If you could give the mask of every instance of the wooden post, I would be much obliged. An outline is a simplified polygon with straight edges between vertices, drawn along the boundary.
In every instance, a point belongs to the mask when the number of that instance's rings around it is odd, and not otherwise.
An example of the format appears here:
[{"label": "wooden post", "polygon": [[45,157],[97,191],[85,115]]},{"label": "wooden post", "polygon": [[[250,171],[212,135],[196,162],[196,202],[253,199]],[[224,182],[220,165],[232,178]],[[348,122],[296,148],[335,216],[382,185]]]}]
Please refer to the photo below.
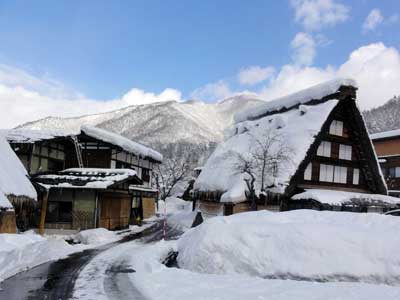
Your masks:
[{"label": "wooden post", "polygon": [[46,214],[47,210],[48,200],[49,191],[46,190],[46,191],[44,194],[42,201],[41,214],[40,219],[39,230],[39,234],[42,235],[44,234],[45,230],[45,222]]}]

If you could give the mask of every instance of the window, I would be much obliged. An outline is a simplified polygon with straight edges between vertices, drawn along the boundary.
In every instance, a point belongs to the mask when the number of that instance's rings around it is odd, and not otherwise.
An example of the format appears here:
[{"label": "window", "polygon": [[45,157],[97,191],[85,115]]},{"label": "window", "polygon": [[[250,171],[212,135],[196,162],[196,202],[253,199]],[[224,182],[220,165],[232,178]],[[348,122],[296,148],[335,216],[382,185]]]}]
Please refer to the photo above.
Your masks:
[{"label": "window", "polygon": [[317,153],[318,156],[330,157],[331,155],[331,142],[323,141],[318,148]]},{"label": "window", "polygon": [[337,183],[343,183],[343,184],[347,183],[347,167],[335,166],[334,169],[334,182]]},{"label": "window", "polygon": [[391,167],[393,168],[389,168],[389,177],[392,178],[400,178],[400,167]]},{"label": "window", "polygon": [[347,167],[336,166],[330,165],[321,164],[320,167],[320,177],[319,177],[321,182],[328,182],[343,183],[347,183]]},{"label": "window", "polygon": [[304,180],[311,180],[312,178],[312,163],[309,163],[304,172]]},{"label": "window", "polygon": [[142,180],[146,182],[149,182],[150,180],[150,170],[148,169],[143,168],[142,171]]},{"label": "window", "polygon": [[348,145],[346,145],[340,144],[339,151],[339,159],[350,160],[352,159],[352,147]]},{"label": "window", "polygon": [[358,185],[359,183],[359,169],[355,168],[353,171],[353,185]]},{"label": "window", "polygon": [[332,135],[342,136],[343,134],[343,121],[333,120],[330,126],[329,134],[330,133]]},{"label": "window", "polygon": [[332,165],[328,165],[322,164],[320,166],[320,181],[327,182],[333,182],[333,178],[334,168]]}]

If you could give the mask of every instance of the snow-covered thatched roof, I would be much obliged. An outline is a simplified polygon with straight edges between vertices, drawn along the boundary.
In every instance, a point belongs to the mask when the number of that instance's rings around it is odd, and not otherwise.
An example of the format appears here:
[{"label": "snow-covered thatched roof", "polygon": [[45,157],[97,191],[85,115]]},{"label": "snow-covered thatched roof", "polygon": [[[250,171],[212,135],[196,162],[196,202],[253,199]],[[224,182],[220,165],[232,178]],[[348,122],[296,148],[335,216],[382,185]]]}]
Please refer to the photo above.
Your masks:
[{"label": "snow-covered thatched roof", "polygon": [[384,139],[387,138],[400,137],[400,129],[395,129],[397,130],[386,131],[378,133],[372,134],[370,136],[371,139],[374,140]]},{"label": "snow-covered thatched roof", "polygon": [[293,196],[291,199],[296,200],[306,200],[311,199],[317,201],[322,204],[335,205],[346,205],[359,204],[361,203],[371,205],[387,205],[391,206],[400,205],[400,198],[377,194],[373,194],[359,193],[340,191],[331,190],[313,189],[309,189],[302,193]]},{"label": "snow-covered thatched roof", "polygon": [[283,109],[290,109],[302,104],[306,103],[314,99],[320,99],[326,96],[334,93],[338,91],[340,87],[344,86],[348,86],[357,87],[357,83],[351,79],[347,79],[339,78],[331,80],[283,97],[261,104],[249,109],[235,115],[234,119],[236,123],[242,122],[248,120],[252,120],[264,115],[269,112],[278,112]]},{"label": "snow-covered thatched roof", "polygon": [[133,180],[132,184],[140,184],[141,180],[136,175],[136,171],[129,169],[108,169],[86,168],[73,168],[52,174],[44,174],[35,176],[33,179],[39,185],[47,189],[54,188],[69,188],[100,189],[106,189],[114,185],[119,184],[128,180]]},{"label": "snow-covered thatched roof", "polygon": [[[330,98],[325,101],[310,104],[307,100],[319,99],[337,92],[342,85],[356,84],[350,80],[338,80],[328,82],[295,94],[270,102],[261,105],[239,114],[235,118],[237,122],[224,142],[220,144],[208,160],[194,185],[194,189],[201,192],[216,191],[223,193],[220,202],[236,202],[245,200],[246,185],[244,180],[245,175],[237,169],[237,153],[243,156],[248,155],[257,140],[262,140],[266,132],[274,132],[281,137],[290,152],[290,159],[279,163],[275,177],[269,176],[266,180],[265,187],[272,187],[273,192],[283,193],[299,166],[306,156],[308,150],[331,112],[339,102],[339,100]],[[269,110],[276,111],[283,107],[292,108],[271,114],[264,115]],[[260,182],[256,182],[256,189],[260,190]],[[281,100],[284,104],[279,104]]]},{"label": "snow-covered thatched roof", "polygon": [[136,155],[140,157],[148,157],[156,161],[161,162],[163,158],[160,153],[150,148],[129,139],[118,134],[96,127],[88,125],[82,125],[79,131],[46,130],[38,130],[20,129],[2,130],[1,133],[6,136],[8,141],[14,143],[32,143],[45,140],[49,140],[61,137],[76,136],[80,135],[82,133],[94,138],[117,146],[128,152]]},{"label": "snow-covered thatched roof", "polygon": [[0,209],[6,207],[10,208],[11,206],[6,197],[7,196],[24,197],[36,200],[37,194],[29,179],[28,180],[28,175],[24,167],[21,162],[5,139],[0,135],[0,204]]}]

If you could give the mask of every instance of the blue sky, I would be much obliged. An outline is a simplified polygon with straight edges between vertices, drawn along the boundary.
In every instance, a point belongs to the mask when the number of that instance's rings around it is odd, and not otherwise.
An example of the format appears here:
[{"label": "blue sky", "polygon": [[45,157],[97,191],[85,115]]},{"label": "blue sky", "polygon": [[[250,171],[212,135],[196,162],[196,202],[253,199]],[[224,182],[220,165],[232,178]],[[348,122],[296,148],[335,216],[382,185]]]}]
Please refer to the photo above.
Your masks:
[{"label": "blue sky", "polygon": [[[251,91],[269,98],[268,90],[279,78],[285,66],[296,66],[300,68],[313,68],[324,70],[330,65],[337,69],[349,59],[349,54],[364,46],[380,43],[386,48],[400,49],[400,35],[398,31],[400,23],[400,2],[396,0],[373,1],[369,0],[348,1],[332,0],[244,1],[14,1],[1,0],[0,5],[0,64],[44,82],[45,88],[54,83],[62,88],[61,95],[73,91],[72,95],[95,100],[120,99],[133,88],[158,95],[168,88],[179,91],[180,100],[195,97],[210,102],[240,91]],[[238,79],[240,71],[252,67],[270,68],[269,74],[245,84]],[[374,8],[378,13],[368,28],[364,27],[367,18]],[[278,92],[272,92],[270,97],[292,92],[283,88]],[[299,37],[297,47],[292,44],[298,33],[304,34]],[[313,20],[313,13],[321,14],[322,19]],[[20,85],[13,74],[13,87]],[[302,58],[293,58],[298,49]],[[215,93],[215,84],[224,87]],[[316,80],[306,81],[305,87]],[[334,14],[332,22],[325,21]],[[3,77],[7,77],[8,71],[3,71]],[[301,72],[299,68],[296,72],[300,77]]]}]

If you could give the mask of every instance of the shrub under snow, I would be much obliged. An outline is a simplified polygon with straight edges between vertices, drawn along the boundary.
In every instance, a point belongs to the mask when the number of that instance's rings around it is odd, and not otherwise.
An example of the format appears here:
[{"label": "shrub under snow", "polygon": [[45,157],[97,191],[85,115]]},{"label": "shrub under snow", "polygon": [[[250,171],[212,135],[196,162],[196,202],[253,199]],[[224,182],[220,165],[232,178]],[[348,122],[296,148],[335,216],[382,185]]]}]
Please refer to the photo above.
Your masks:
[{"label": "shrub under snow", "polygon": [[98,245],[106,243],[109,243],[120,239],[116,233],[117,232],[110,231],[104,228],[96,228],[94,229],[90,229],[79,232],[74,238],[74,241],[80,243],[88,245]]},{"label": "shrub under snow", "polygon": [[201,225],[185,233],[178,243],[178,263],[183,268],[202,273],[225,274],[237,273],[268,278],[294,278],[316,280],[357,280],[371,282],[400,283],[400,217],[369,214],[304,210],[287,212],[276,213],[265,211],[243,213],[227,217],[217,217],[209,219]]}]

